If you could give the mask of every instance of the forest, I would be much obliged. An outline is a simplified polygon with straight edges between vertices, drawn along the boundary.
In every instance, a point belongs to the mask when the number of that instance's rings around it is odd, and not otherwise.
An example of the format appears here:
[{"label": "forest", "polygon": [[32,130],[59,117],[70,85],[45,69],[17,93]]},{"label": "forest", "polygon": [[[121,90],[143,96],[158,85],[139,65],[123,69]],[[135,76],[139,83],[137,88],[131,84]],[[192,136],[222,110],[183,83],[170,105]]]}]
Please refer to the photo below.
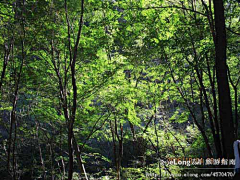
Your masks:
[{"label": "forest", "polygon": [[125,180],[210,179],[233,178],[235,161],[233,143],[240,138],[239,128],[240,112],[240,0],[0,0],[0,179],[5,180],[98,180]]}]

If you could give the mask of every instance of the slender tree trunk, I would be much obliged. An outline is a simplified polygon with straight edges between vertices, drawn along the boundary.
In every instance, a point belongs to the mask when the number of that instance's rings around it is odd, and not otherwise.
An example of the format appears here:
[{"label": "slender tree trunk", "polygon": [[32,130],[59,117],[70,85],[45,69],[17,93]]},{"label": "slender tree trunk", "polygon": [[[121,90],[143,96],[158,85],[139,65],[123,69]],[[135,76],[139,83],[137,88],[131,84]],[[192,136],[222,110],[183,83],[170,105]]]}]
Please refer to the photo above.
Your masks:
[{"label": "slender tree trunk", "polygon": [[40,142],[39,137],[39,123],[36,122],[36,129],[37,127],[36,131],[36,135],[38,146],[39,154],[42,168],[43,174],[43,180],[46,180],[46,170],[44,160],[42,155],[42,151]]},{"label": "slender tree trunk", "polygon": [[16,146],[17,147],[16,143],[17,137],[17,122],[15,119],[14,127],[14,131],[13,146],[13,150],[12,154],[13,158],[12,158],[13,174],[13,179],[15,180],[15,179],[17,180],[18,179],[17,175],[18,177],[17,170],[17,160],[16,153],[17,155],[17,150]]},{"label": "slender tree trunk", "polygon": [[51,179],[54,180],[55,179],[54,170],[54,153],[53,149],[54,149],[52,142],[52,139],[50,139],[49,146],[50,156],[49,157],[51,164]]},{"label": "slender tree trunk", "polygon": [[119,141],[119,145],[118,160],[118,179],[120,180],[121,179],[120,174],[121,176],[121,165],[123,154],[123,127],[121,123],[120,124],[120,136],[118,140]]},{"label": "slender tree trunk", "polygon": [[215,68],[213,68],[213,76],[212,78],[211,73],[209,61],[207,54],[206,55],[207,66],[209,79],[211,85],[212,91],[213,102],[214,116],[214,120],[215,124],[217,124],[216,128],[217,130],[217,134],[219,137],[220,140],[220,131],[219,131],[220,129],[218,123],[219,125],[218,116],[217,101],[215,86]]},{"label": "slender tree trunk", "polygon": [[[75,152],[76,153],[78,166],[80,170],[80,174],[81,178],[86,179],[84,180],[88,180],[87,174],[82,160],[81,153],[81,152],[78,145],[74,135],[73,133],[73,144]],[[84,177],[81,176],[83,175]]]},{"label": "slender tree trunk", "polygon": [[[16,109],[18,97],[19,86],[22,72],[23,65],[25,57],[24,42],[24,40],[21,41],[22,49],[22,58],[20,66],[20,69],[17,75],[17,79],[15,83],[15,89],[13,102],[12,106],[12,110],[10,116],[10,127],[8,143],[8,151],[7,164],[7,168],[10,173],[10,165],[11,151],[12,153],[13,159],[13,163],[15,163],[15,153],[14,155],[15,147],[15,140],[16,133],[14,136],[13,143],[12,140],[12,134],[17,132],[16,129],[17,128],[16,123]],[[13,174],[15,178],[15,173],[13,170]],[[14,164],[12,164],[13,168],[14,171]],[[14,127],[15,125],[15,130],[13,133]],[[11,149],[13,145],[13,151]]]},{"label": "slender tree trunk", "polygon": [[6,44],[4,47],[4,54],[3,67],[1,75],[0,84],[0,91],[1,89],[5,75],[7,67],[8,62],[10,58],[10,55],[12,47],[13,47],[12,43],[11,41],[10,46],[9,48]]},{"label": "slender tree trunk", "polygon": [[199,88],[200,94],[199,96],[200,100],[200,109],[201,113],[202,125],[202,129],[205,130],[205,118],[203,106],[203,95],[201,87]]},{"label": "slender tree trunk", "polygon": [[162,175],[161,164],[160,160],[161,158],[160,159],[161,155],[159,149],[160,145],[159,142],[159,138],[157,130],[157,109],[155,97],[154,98],[154,102],[155,106],[154,113],[155,111],[154,120],[154,130],[156,137],[157,147],[156,147],[158,159],[159,172],[160,180],[162,179]]},{"label": "slender tree trunk", "polygon": [[72,132],[70,126],[68,130],[69,131],[68,134],[68,148],[69,158],[68,163],[69,161],[68,167],[69,165],[68,170],[68,180],[72,180],[73,174],[73,154],[72,139]]},{"label": "slender tree trunk", "polygon": [[67,1],[65,0],[65,11],[68,29],[68,39],[69,45],[70,61],[71,71],[72,85],[73,95],[71,112],[71,116],[68,123],[68,139],[69,157],[69,161],[68,180],[72,180],[73,168],[73,128],[76,114],[77,104],[77,92],[76,77],[75,73],[76,69],[75,65],[76,65],[77,56],[78,52],[78,48],[80,40],[83,24],[84,4],[84,0],[81,0],[81,15],[79,21],[78,33],[77,36],[73,51],[73,58],[72,55],[71,41],[70,34],[71,36],[70,29],[70,24],[68,14],[67,5]]},{"label": "slender tree trunk", "polygon": [[237,87],[234,87],[234,92],[235,100],[234,98],[235,102],[235,135],[237,139],[238,137],[238,98]]},{"label": "slender tree trunk", "polygon": [[113,146],[113,150],[114,160],[114,164],[117,170],[117,165],[118,167],[117,162],[117,157],[116,144],[115,133],[115,129],[112,124],[110,120],[110,127],[112,136]]}]

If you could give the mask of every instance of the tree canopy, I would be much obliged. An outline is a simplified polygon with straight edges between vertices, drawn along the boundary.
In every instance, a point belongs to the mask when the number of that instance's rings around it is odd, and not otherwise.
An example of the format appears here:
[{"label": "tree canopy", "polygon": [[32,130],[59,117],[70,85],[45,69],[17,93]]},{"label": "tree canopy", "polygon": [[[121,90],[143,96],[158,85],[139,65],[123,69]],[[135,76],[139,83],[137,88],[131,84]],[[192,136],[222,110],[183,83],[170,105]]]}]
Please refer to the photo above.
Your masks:
[{"label": "tree canopy", "polygon": [[[188,166],[173,165],[165,163],[171,158],[197,158],[234,159],[233,142],[239,138],[240,94],[240,29],[239,25],[240,3],[235,0],[157,0],[8,0],[1,0],[0,5],[0,112],[0,175],[5,180],[56,179],[124,179],[141,179],[172,178],[177,174],[187,172]],[[198,173],[199,166],[193,164],[192,169]],[[220,167],[219,163],[212,167]],[[227,164],[230,169],[233,164]],[[182,180],[187,177],[177,177]],[[201,167],[206,167],[203,163]]]}]

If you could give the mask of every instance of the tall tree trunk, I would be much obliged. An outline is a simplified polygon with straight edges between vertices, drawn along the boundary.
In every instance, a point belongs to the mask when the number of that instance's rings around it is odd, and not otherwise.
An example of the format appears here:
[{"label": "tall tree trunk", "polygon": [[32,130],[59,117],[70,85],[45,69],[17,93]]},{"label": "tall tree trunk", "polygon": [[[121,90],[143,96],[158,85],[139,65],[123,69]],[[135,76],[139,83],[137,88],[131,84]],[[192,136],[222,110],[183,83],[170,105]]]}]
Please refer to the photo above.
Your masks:
[{"label": "tall tree trunk", "polygon": [[233,153],[234,131],[234,127],[232,114],[232,110],[230,92],[227,74],[226,53],[227,42],[226,37],[225,20],[224,15],[224,11],[223,0],[214,0],[214,5],[215,25],[216,35],[215,48],[215,52],[216,60],[215,58],[216,68],[216,73],[218,89],[219,103],[219,111],[221,127],[222,137],[223,152],[223,156],[226,158],[233,158]]},{"label": "tall tree trunk", "polygon": [[[68,28],[68,41],[69,45],[70,61],[71,72],[72,86],[73,95],[71,111],[71,115],[68,122],[68,138],[69,158],[69,163],[68,176],[68,180],[72,180],[73,172],[73,156],[74,158],[73,150],[74,146],[73,141],[74,141],[73,136],[73,129],[76,115],[77,105],[77,92],[76,77],[75,73],[76,69],[76,66],[75,68],[77,58],[79,42],[80,42],[82,29],[83,25],[84,3],[84,0],[81,0],[81,15],[80,15],[78,31],[76,40],[73,51],[72,53],[71,42],[70,22],[69,20],[67,6],[67,1],[65,0],[64,2],[66,19]],[[73,57],[72,55],[73,52]]]}]

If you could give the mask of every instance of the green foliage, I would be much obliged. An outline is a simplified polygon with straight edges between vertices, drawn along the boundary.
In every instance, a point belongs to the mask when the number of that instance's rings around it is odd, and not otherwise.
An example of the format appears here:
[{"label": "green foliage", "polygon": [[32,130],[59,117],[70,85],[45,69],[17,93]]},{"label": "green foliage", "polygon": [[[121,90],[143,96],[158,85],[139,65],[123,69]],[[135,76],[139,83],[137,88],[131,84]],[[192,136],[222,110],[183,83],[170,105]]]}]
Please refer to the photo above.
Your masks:
[{"label": "green foliage", "polygon": [[[218,102],[217,83],[215,65],[215,48],[210,26],[205,7],[202,2],[182,1],[127,0],[123,1],[115,0],[86,0],[84,6],[83,24],[77,54],[75,69],[75,74],[77,90],[77,103],[73,129],[74,135],[89,177],[107,179],[114,179],[117,175],[117,168],[116,161],[121,160],[119,169],[122,179],[146,179],[146,173],[166,173],[163,167],[159,168],[159,161],[171,157],[190,157],[209,156],[206,147],[206,142],[200,130],[202,126],[214,154],[216,151],[206,99],[209,103],[209,108],[214,118],[218,113],[219,107],[214,105],[214,101]],[[68,149],[69,123],[72,116],[74,93],[72,86],[72,58],[77,38],[81,11],[81,1],[73,0],[67,1],[67,10],[63,0],[27,0],[23,3],[3,0],[0,4],[0,59],[0,76],[3,73],[6,59],[8,59],[4,75],[1,79],[0,106],[0,160],[0,174],[9,179],[10,175],[4,172],[14,172],[23,179],[30,174],[32,179],[40,178],[53,179],[67,179],[68,162]],[[240,10],[236,1],[226,1],[227,51],[227,64],[229,68],[229,75],[232,104],[238,115],[240,107],[239,102],[239,36],[238,17]],[[73,179],[79,179],[79,169],[75,153]],[[178,166],[168,166],[169,170],[174,174],[182,172]],[[8,153],[9,146],[11,151],[10,160],[10,170],[7,170]],[[15,143],[10,144],[10,129],[12,129],[12,139]],[[13,123],[13,115],[17,118]],[[65,109],[67,105],[67,115]]]}]

